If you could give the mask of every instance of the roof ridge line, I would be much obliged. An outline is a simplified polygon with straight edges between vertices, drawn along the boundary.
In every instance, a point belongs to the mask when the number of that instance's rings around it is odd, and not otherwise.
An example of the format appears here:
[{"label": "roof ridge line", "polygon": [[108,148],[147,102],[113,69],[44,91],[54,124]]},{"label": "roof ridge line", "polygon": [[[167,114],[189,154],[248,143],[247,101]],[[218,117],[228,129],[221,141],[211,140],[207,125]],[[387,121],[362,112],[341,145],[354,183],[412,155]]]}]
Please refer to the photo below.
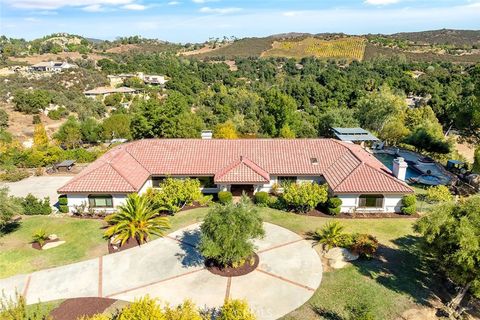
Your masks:
[{"label": "roof ridge line", "polygon": [[153,174],[141,163],[141,162],[137,160],[135,156],[134,156],[129,152],[127,148],[124,148],[127,153],[142,167],[151,175]]},{"label": "roof ridge line", "polygon": [[[255,172],[266,179],[268,179],[258,170],[256,169],[259,168],[261,169],[268,174],[271,174],[268,172],[263,168],[253,161],[247,157],[243,156],[240,157],[242,163],[244,163]],[[252,164],[246,163],[241,159],[245,159],[251,163]],[[254,166],[250,165],[253,164]],[[257,168],[254,167],[256,166]]]},{"label": "roof ridge line", "polygon": [[132,188],[132,189],[137,190],[137,189],[123,174],[119,172],[120,171],[116,169],[111,162],[108,162],[107,164],[128,183]]},{"label": "roof ridge line", "polygon": [[360,161],[360,163],[347,175],[342,179],[340,183],[338,183],[334,189],[334,190],[341,186],[347,179],[348,178],[360,168],[363,163],[364,165],[364,162]]}]

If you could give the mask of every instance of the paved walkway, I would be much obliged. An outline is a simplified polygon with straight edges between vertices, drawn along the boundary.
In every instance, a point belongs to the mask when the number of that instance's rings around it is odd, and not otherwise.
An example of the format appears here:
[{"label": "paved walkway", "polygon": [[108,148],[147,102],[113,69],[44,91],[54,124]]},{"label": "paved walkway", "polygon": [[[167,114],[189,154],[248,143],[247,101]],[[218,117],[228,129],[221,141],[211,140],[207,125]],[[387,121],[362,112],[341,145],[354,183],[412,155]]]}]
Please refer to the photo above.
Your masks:
[{"label": "paved walkway", "polygon": [[40,271],[26,275],[20,275],[0,280],[0,287],[7,296],[19,292],[25,296],[29,304],[45,301],[78,297],[107,297],[130,301],[147,294],[170,304],[180,304],[185,298],[190,298],[200,307],[219,307],[226,298],[238,298],[247,300],[259,319],[276,319],[299,307],[309,299],[320,284],[322,276],[322,266],[320,258],[310,243],[291,231],[272,224],[265,223],[266,237],[256,242],[260,263],[256,270],[244,276],[228,278],[215,275],[205,269],[203,259],[195,249],[199,236],[199,225],[195,224],[147,244],[121,252],[78,263]]}]

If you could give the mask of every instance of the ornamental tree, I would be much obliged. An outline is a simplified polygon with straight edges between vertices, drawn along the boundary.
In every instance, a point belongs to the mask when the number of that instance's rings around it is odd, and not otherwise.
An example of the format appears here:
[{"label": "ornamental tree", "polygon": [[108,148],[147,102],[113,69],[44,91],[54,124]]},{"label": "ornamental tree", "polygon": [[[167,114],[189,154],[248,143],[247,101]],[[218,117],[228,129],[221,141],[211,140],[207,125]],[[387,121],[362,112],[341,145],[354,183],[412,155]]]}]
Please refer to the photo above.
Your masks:
[{"label": "ornamental tree", "polygon": [[201,226],[201,238],[199,246],[200,251],[204,257],[211,259],[223,266],[242,265],[247,259],[253,255],[255,247],[251,240],[261,238],[265,235],[262,220],[257,209],[246,196],[242,196],[240,202],[236,204],[230,203],[223,205],[216,205],[210,210]]},{"label": "ornamental tree", "polygon": [[450,279],[460,286],[460,289],[455,297],[446,305],[452,314],[457,312],[458,307],[468,290],[471,290],[476,296],[480,296],[480,196],[473,196],[456,204],[451,202],[442,203],[432,208],[428,215],[423,217],[415,224],[415,230],[423,235],[426,243],[424,249],[435,261],[435,267],[439,267]]},{"label": "ornamental tree", "polygon": [[295,211],[306,213],[316,207],[318,204],[326,202],[328,198],[327,185],[320,185],[316,183],[306,183],[298,184],[294,183],[287,186],[284,191],[282,197],[284,201],[289,207]]}]

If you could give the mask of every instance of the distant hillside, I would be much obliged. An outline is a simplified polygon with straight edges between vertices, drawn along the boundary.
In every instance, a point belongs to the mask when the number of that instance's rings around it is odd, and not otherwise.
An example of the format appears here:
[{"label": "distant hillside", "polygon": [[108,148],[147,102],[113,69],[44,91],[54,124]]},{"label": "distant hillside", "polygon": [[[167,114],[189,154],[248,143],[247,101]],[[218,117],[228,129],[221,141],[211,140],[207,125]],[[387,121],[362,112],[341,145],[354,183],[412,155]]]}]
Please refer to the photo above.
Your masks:
[{"label": "distant hillside", "polygon": [[233,59],[236,57],[259,57],[265,51],[271,48],[272,45],[275,40],[273,37],[266,37],[262,38],[246,38],[237,40],[232,43],[210,51],[193,56],[200,59],[211,58],[223,58],[227,60]]},{"label": "distant hillside", "polygon": [[397,33],[390,36],[398,39],[403,39],[423,44],[455,45],[457,46],[472,45],[480,45],[480,30],[463,30],[441,29],[442,30],[437,30],[417,32],[403,33]]},{"label": "distant hillside", "polygon": [[382,56],[395,56],[400,55],[414,61],[446,61],[458,63],[476,63],[480,61],[480,31],[462,30],[443,30],[406,33],[399,33],[391,35],[373,34],[362,36],[351,36],[340,33],[320,33],[315,35],[306,33],[284,33],[261,38],[248,38],[237,40],[230,44],[215,49],[199,50],[188,55],[201,59],[220,59],[231,60],[237,57],[285,57],[299,60],[304,57],[313,56],[324,59],[351,60],[367,60]]}]

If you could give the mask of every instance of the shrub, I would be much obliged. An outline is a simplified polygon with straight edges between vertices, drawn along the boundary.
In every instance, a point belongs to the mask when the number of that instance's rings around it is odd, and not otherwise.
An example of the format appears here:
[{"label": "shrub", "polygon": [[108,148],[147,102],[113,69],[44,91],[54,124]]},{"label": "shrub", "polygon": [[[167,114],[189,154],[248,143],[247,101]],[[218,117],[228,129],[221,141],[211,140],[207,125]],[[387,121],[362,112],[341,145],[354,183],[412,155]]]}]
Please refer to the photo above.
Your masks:
[{"label": "shrub", "polygon": [[307,212],[311,210],[321,203],[325,203],[327,200],[327,189],[326,185],[320,185],[316,183],[307,183],[299,184],[293,183],[286,187],[282,197],[286,204],[295,211],[300,212]]},{"label": "shrub", "polygon": [[28,194],[25,198],[22,199],[22,205],[24,209],[24,214],[29,215],[47,215],[51,213],[52,209],[50,205],[50,201],[48,197],[46,197],[42,200],[37,198],[33,195],[32,194]]},{"label": "shrub", "polygon": [[413,206],[409,207],[402,207],[401,211],[402,211],[403,214],[408,215],[413,215],[417,212],[416,207],[417,206]]},{"label": "shrub", "polygon": [[227,191],[220,191],[218,194],[218,199],[220,203],[225,204],[232,202],[233,196],[231,192]]},{"label": "shrub", "polygon": [[47,306],[36,304],[35,306],[31,306],[27,307],[25,297],[17,293],[14,297],[7,297],[4,292],[0,292],[0,319],[5,320],[22,320],[26,319],[31,320],[50,320],[49,314],[52,310]]},{"label": "shrub", "polygon": [[268,205],[270,201],[270,197],[268,193],[261,191],[263,192],[259,192],[255,193],[255,203],[261,206],[266,206]]},{"label": "shrub", "polygon": [[362,302],[358,303],[357,303],[347,306],[347,309],[350,315],[349,314],[349,319],[354,320],[373,320],[377,319],[370,303]]},{"label": "shrub", "polygon": [[146,194],[147,198],[153,203],[155,209],[175,213],[181,210],[185,206],[191,205],[195,202],[199,202],[203,204],[207,203],[210,198],[204,197],[200,190],[200,183],[198,179],[181,179],[167,178],[160,184],[159,189],[149,189]]},{"label": "shrub", "polygon": [[148,295],[135,301],[122,309],[116,320],[148,320],[153,319],[164,320],[166,319],[164,313],[161,308],[158,304],[156,299],[151,299]]},{"label": "shrub", "polygon": [[256,316],[253,313],[245,300],[227,300],[221,308],[220,313],[217,320],[255,320]]},{"label": "shrub", "polygon": [[403,206],[408,207],[412,206],[416,204],[416,196],[412,194],[408,195],[407,195],[402,198],[402,202]]},{"label": "shrub", "polygon": [[191,300],[186,300],[180,305],[176,307],[171,307],[167,304],[164,309],[165,315],[165,320],[201,320],[203,319],[198,310],[195,304]]},{"label": "shrub", "polygon": [[407,195],[402,198],[402,205],[401,211],[402,213],[407,215],[411,215],[416,213],[416,196],[412,194],[411,195]]},{"label": "shrub", "polygon": [[53,120],[59,120],[69,115],[68,111],[64,107],[60,107],[55,110],[50,110],[48,113],[48,117]]},{"label": "shrub", "polygon": [[67,213],[69,212],[69,208],[68,205],[59,205],[59,211],[62,213]]},{"label": "shrub", "polygon": [[222,205],[215,205],[208,213],[201,227],[201,237],[199,247],[200,251],[204,257],[211,259],[223,266],[241,265],[247,258],[251,257],[254,251],[253,239],[262,238],[265,234],[262,221],[257,208],[251,204],[250,198],[243,196],[238,204],[229,203]]},{"label": "shrub", "polygon": [[343,240],[344,240],[343,236],[343,232],[344,228],[340,223],[336,221],[326,223],[321,229],[318,229],[314,232],[313,237],[315,243],[319,243],[323,245],[327,250],[331,249],[333,247],[338,247]]},{"label": "shrub", "polygon": [[60,195],[58,199],[59,206],[60,205],[68,205],[68,199],[66,195]]},{"label": "shrub", "polygon": [[336,197],[333,197],[329,198],[326,204],[327,206],[327,210],[330,215],[335,216],[339,214],[341,210],[342,201],[340,198]]},{"label": "shrub", "polygon": [[0,231],[7,225],[10,223],[12,218],[17,214],[23,214],[23,208],[17,198],[8,195],[8,188],[0,188]]},{"label": "shrub", "polygon": [[355,252],[361,256],[365,257],[369,257],[373,256],[376,252],[378,248],[379,244],[377,239],[373,236],[368,234],[355,234],[353,237],[353,242],[350,248],[353,252]]},{"label": "shrub", "polygon": [[452,201],[453,197],[449,190],[447,186],[441,185],[437,185],[439,186],[434,186],[427,189],[426,199],[430,202],[445,202]]},{"label": "shrub", "polygon": [[35,243],[37,243],[42,247],[48,239],[48,236],[45,230],[43,229],[39,229],[34,233],[32,237],[32,241]]},{"label": "shrub", "polygon": [[337,241],[337,245],[338,247],[347,248],[351,248],[352,244],[353,246],[354,239],[354,235],[350,234],[341,234],[338,239]]},{"label": "shrub", "polygon": [[8,168],[5,173],[1,174],[0,175],[0,180],[12,182],[16,182],[24,179],[30,176],[30,174],[26,169],[16,168]]},{"label": "shrub", "polygon": [[41,123],[41,119],[39,115],[38,114],[34,114],[36,115],[33,115],[32,122],[32,124],[39,124]]}]

